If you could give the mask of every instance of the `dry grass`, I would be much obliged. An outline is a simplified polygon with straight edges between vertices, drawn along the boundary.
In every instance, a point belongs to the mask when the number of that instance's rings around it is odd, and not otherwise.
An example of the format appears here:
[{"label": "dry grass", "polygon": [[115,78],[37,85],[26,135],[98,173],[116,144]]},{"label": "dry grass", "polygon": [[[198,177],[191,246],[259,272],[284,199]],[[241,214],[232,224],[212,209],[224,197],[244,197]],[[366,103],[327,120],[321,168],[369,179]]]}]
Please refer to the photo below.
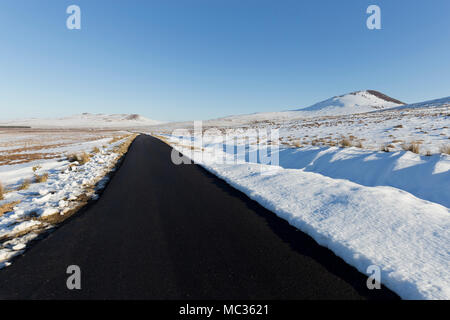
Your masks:
[{"label": "dry grass", "polygon": [[363,145],[361,141],[358,141],[353,145],[358,148],[363,148]]},{"label": "dry grass", "polygon": [[91,156],[85,152],[81,152],[83,153],[75,154],[71,154],[67,156],[67,160],[70,162],[77,162],[80,164],[78,165],[83,165],[87,163],[90,159]]},{"label": "dry grass", "polygon": [[119,141],[127,137],[126,135],[118,135],[120,136],[116,136],[111,139],[109,143],[111,144]]},{"label": "dry grass", "polygon": [[420,144],[416,142],[412,142],[408,144],[403,144],[402,147],[403,150],[412,152],[418,154],[420,153]]},{"label": "dry grass", "polygon": [[79,163],[82,165],[86,164],[90,159],[90,155],[84,152],[80,155]]},{"label": "dry grass", "polygon": [[[44,160],[57,159],[61,157],[60,152],[51,152],[50,150],[61,147],[66,147],[84,142],[93,141],[110,137],[117,134],[115,132],[107,130],[93,130],[51,129],[24,129],[19,130],[8,130],[0,132],[0,134],[6,134],[7,136],[13,134],[20,137],[12,141],[0,142],[0,147],[4,148],[0,155],[0,165],[19,164],[27,163],[38,160]],[[40,168],[36,168],[38,171]]]},{"label": "dry grass", "polygon": [[3,200],[4,198],[4,188],[2,183],[0,181],[0,200]]},{"label": "dry grass", "polygon": [[33,172],[36,172],[42,168],[41,166],[37,165],[38,166],[33,166],[32,169]]},{"label": "dry grass", "polygon": [[60,153],[33,153],[29,154],[25,153],[20,153],[22,154],[10,154],[0,155],[0,166],[2,165],[17,164],[21,164],[30,162],[38,160],[45,160],[54,159],[60,157]]},{"label": "dry grass", "polygon": [[352,145],[351,141],[349,139],[345,139],[345,138],[341,140],[339,144],[340,144],[340,146],[344,148],[349,147],[353,146]]},{"label": "dry grass", "polygon": [[19,187],[18,190],[20,191],[28,189],[31,184],[31,180],[29,179],[25,179]]},{"label": "dry grass", "polygon": [[20,203],[20,201],[14,201],[16,202],[7,203],[1,206],[0,207],[0,218],[3,214],[13,211],[13,209],[16,205]]},{"label": "dry grass", "polygon": [[43,173],[45,174],[39,175],[35,174],[35,182],[38,183],[42,183],[47,182],[49,176],[48,173]]},{"label": "dry grass", "polygon": [[94,147],[91,153],[94,154],[96,154],[100,152],[100,149],[98,147]]},{"label": "dry grass", "polygon": [[[125,142],[114,148],[114,152],[119,154],[120,157],[127,153],[129,148],[134,140],[138,135],[139,134],[135,134],[127,136],[127,140]],[[124,138],[123,136],[122,139]]]},{"label": "dry grass", "polygon": [[67,156],[67,160],[70,162],[73,162],[78,161],[78,157],[77,154],[70,154]]},{"label": "dry grass", "polygon": [[442,146],[440,149],[440,153],[450,155],[450,145],[445,145],[447,146]]}]

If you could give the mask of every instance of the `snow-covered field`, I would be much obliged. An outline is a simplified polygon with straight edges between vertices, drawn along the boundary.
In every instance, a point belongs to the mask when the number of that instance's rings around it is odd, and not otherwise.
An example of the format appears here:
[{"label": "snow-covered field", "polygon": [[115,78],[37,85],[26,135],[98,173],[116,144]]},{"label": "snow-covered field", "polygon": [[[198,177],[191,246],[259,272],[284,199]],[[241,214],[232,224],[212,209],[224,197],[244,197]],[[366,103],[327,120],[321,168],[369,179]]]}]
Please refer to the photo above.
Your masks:
[{"label": "snow-covered field", "polygon": [[[309,235],[363,273],[373,264],[381,268],[381,282],[405,299],[450,299],[450,157],[449,153],[450,97],[434,101],[410,106],[378,106],[376,111],[357,113],[335,115],[336,106],[322,105],[313,111],[290,111],[291,119],[284,113],[237,116],[203,122],[203,128],[186,123],[147,130],[164,140],[185,155]],[[269,164],[261,159],[277,160]],[[353,108],[348,104],[343,107],[348,111]],[[315,117],[309,113],[320,111]]]},{"label": "snow-covered field", "polygon": [[0,268],[7,266],[11,258],[24,252],[28,242],[35,239],[44,231],[53,227],[75,212],[90,200],[96,200],[97,194],[105,185],[108,180],[107,174],[114,169],[115,164],[123,151],[118,148],[128,141],[130,135],[125,132],[103,131],[97,131],[14,129],[3,129],[0,133],[0,179],[3,189],[0,199]]},{"label": "snow-covered field", "polygon": [[[289,111],[233,116],[205,121],[199,126],[192,122],[159,124],[136,115],[83,115],[53,120],[19,120],[0,123],[0,180],[6,190],[0,203],[0,268],[8,265],[11,258],[25,250],[27,243],[68,215],[89,199],[96,198],[96,192],[106,183],[105,174],[112,169],[118,156],[116,147],[124,141],[124,131],[113,131],[130,129],[155,135],[296,227],[309,235],[364,274],[371,265],[380,266],[382,283],[406,299],[450,299],[450,97],[409,105],[368,89],[328,99],[306,108]],[[67,160],[82,152],[91,154],[90,161],[84,162],[80,155],[78,165]],[[1,128],[1,126],[36,126],[42,129]],[[61,129],[66,126],[79,127],[71,130]]]},{"label": "snow-covered field", "polygon": [[156,125],[162,122],[150,119],[149,119],[137,114],[113,114],[109,115],[103,114],[96,114],[85,113],[61,118],[54,118],[44,119],[36,118],[24,119],[6,120],[0,121],[0,126],[26,126],[36,128],[90,128],[95,129],[116,128],[127,128]]}]

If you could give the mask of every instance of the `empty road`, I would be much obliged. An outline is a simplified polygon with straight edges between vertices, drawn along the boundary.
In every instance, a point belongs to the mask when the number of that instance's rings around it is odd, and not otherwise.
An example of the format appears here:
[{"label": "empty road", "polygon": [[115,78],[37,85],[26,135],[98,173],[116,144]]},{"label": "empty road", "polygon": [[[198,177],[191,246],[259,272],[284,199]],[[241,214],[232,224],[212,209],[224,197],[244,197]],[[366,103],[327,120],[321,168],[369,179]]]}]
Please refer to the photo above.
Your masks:
[{"label": "empty road", "polygon": [[[121,166],[99,200],[80,212],[33,246],[10,266],[0,271],[0,299],[397,299],[396,295],[386,289],[370,291],[366,287],[366,276],[356,271],[327,249],[319,246],[310,238],[197,165],[173,165],[170,159],[171,148],[155,138],[141,134],[135,141]],[[68,265],[78,265],[81,270],[81,290],[68,290],[66,284]]]}]

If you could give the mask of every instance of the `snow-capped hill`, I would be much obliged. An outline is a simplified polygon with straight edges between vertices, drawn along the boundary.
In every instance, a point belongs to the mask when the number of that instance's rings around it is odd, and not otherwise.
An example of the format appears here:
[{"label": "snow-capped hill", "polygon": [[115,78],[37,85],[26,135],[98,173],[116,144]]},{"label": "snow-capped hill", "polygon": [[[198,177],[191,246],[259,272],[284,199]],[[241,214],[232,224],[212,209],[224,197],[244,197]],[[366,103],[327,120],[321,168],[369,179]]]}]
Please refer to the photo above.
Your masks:
[{"label": "snow-capped hill", "polygon": [[285,121],[326,116],[339,116],[343,115],[370,112],[378,110],[382,110],[405,105],[405,103],[390,97],[384,94],[374,90],[367,90],[363,91],[358,91],[335,97],[329,99],[315,104],[309,107],[289,111],[285,111],[258,113],[242,115],[235,115],[212,120],[209,120],[207,124],[213,126],[242,125],[246,123],[264,121]]},{"label": "snow-capped hill", "polygon": [[84,114],[75,115],[67,117],[51,119],[36,119],[38,118],[5,121],[1,121],[0,126],[26,126],[36,128],[132,128],[138,126],[150,126],[160,124],[161,122],[155,120],[149,119],[137,114],[114,114],[108,115],[104,114],[100,114],[82,113]]},{"label": "snow-capped hill", "polygon": [[365,91],[359,91],[339,96],[336,96],[305,108],[294,110],[295,111],[319,112],[325,115],[336,115],[356,113],[367,112],[382,109],[392,108],[400,105],[404,105],[404,103],[398,100],[392,98],[377,91],[371,90],[367,90]]}]

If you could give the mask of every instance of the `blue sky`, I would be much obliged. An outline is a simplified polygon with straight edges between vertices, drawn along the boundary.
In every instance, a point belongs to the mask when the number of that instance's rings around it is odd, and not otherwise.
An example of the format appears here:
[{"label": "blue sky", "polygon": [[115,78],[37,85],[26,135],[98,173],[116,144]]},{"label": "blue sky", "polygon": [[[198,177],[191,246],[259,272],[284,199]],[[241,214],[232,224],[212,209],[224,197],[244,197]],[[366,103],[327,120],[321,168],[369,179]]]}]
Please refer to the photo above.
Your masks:
[{"label": "blue sky", "polygon": [[[421,1],[415,0],[380,1],[348,0],[272,1],[258,0],[126,0],[69,0],[1,0],[0,5],[0,119],[70,115],[83,112],[100,113],[138,113],[153,119],[164,120],[205,119],[235,114],[283,110],[304,107],[338,94],[363,89],[375,89],[407,102],[416,102],[450,95],[450,0]],[[366,8],[371,4],[380,5],[382,14],[382,30],[371,31],[366,28]],[[73,3],[79,5],[82,12],[82,30],[66,29],[66,8]]]}]

